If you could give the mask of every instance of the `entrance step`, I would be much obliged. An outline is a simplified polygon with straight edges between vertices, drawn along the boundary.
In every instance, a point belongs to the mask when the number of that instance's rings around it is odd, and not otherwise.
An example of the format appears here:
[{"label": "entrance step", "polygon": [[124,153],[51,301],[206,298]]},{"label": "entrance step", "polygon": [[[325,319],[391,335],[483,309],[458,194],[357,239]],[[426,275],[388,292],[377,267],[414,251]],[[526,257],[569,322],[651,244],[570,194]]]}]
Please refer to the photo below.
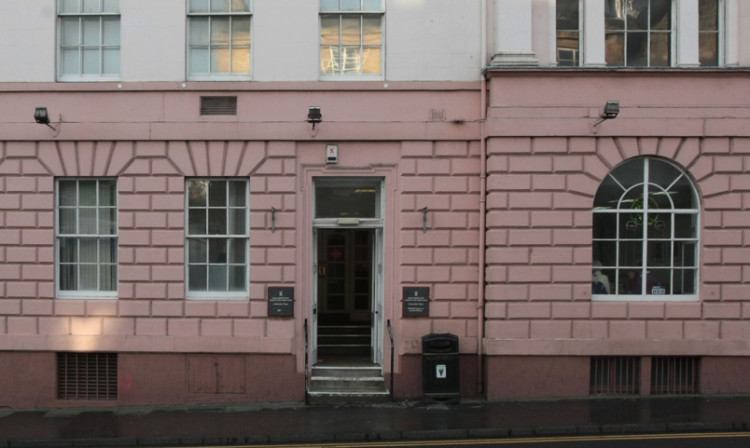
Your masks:
[{"label": "entrance step", "polygon": [[371,345],[371,331],[369,323],[361,324],[348,323],[348,324],[335,325],[331,324],[318,326],[318,351],[320,356],[369,356]]},{"label": "entrance step", "polygon": [[385,402],[390,401],[390,395],[385,386],[385,382],[379,366],[373,365],[369,366],[313,366],[310,387],[308,393],[308,403],[313,404],[361,404]]}]

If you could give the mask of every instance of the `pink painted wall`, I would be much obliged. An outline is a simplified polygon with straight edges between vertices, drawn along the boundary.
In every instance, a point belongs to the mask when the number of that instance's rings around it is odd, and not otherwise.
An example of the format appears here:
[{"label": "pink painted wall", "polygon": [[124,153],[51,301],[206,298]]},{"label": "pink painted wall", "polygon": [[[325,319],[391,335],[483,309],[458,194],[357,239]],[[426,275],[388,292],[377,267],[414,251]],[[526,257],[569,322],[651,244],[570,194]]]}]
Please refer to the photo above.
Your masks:
[{"label": "pink painted wall", "polygon": [[[1,352],[0,360],[0,406],[19,408],[102,406],[133,406],[202,403],[228,403],[277,401],[288,402],[304,400],[304,375],[294,370],[294,357],[290,355],[251,355],[235,354],[213,355],[195,355],[156,353],[123,353],[118,356],[118,397],[117,401],[71,400],[58,400],[55,374],[57,360],[54,352]],[[220,372],[224,384],[214,387],[217,377],[213,365],[229,365]],[[211,366],[190,362],[197,358],[205,358]],[[207,381],[201,381],[201,376],[210,375]]]},{"label": "pink painted wall", "polygon": [[[297,197],[297,151],[294,142],[140,142],[11,142],[3,145],[1,206],[3,211],[3,261],[0,272],[4,294],[2,305],[6,335],[23,335],[25,349],[90,349],[141,351],[196,351],[289,353],[297,330],[293,319],[267,318],[266,286],[280,284],[294,284],[299,264],[296,248],[299,229],[295,227]],[[388,295],[394,320],[400,318],[401,285],[424,284],[432,287],[431,319],[412,319],[401,322],[406,351],[414,351],[411,340],[429,332],[453,332],[463,337],[462,346],[469,351],[476,343],[476,316],[478,241],[478,145],[465,142],[411,142],[400,144],[341,144],[342,164],[380,163],[387,151],[401,171],[386,199],[398,214],[401,227],[393,229],[390,270],[397,279]],[[251,280],[249,301],[185,300],[184,280],[184,181],[189,176],[237,176],[251,179]],[[116,176],[119,196],[119,298],[115,300],[55,299],[54,238],[54,178],[60,176]],[[301,299],[297,304],[296,316],[304,316],[310,285],[298,285]],[[323,160],[323,145],[316,145],[300,158]],[[422,207],[429,206],[428,232],[422,232]],[[271,231],[270,207],[276,207],[276,232]],[[17,348],[14,338],[3,338],[0,342],[5,348]],[[341,164],[323,174],[341,175]],[[311,245],[310,235],[303,236],[304,245]]]},{"label": "pink painted wall", "polygon": [[585,357],[559,356],[537,357],[513,356],[491,357],[487,359],[487,367],[488,377],[486,394],[489,399],[509,399],[554,398],[584,396],[588,395],[589,387],[588,379],[589,371],[589,359]]},{"label": "pink painted wall", "polygon": [[[750,132],[747,125],[750,84],[745,74],[709,72],[666,72],[621,72],[529,73],[499,72],[491,78],[488,138],[487,326],[486,354],[495,356],[688,355],[750,356],[750,317],[747,226],[750,210],[746,200],[750,191]],[[592,200],[602,178],[620,162],[641,155],[664,157],[684,168],[693,180],[701,200],[701,281],[698,302],[591,302]],[[591,127],[608,99],[620,99],[622,109],[618,118],[604,122],[595,134]]]},{"label": "pink painted wall", "polygon": [[[281,359],[282,379],[297,378],[304,368],[303,319],[312,317],[310,176],[380,175],[386,176],[386,317],[394,323],[398,373],[401,355],[421,353],[421,336],[433,332],[450,332],[460,336],[462,353],[475,353],[477,344],[479,147],[474,120],[479,114],[476,84],[410,84],[349,90],[343,82],[335,91],[318,89],[300,94],[300,86],[285,86],[278,91],[226,90],[226,84],[216,84],[222,94],[238,94],[238,117],[199,117],[198,98],[216,91],[142,89],[131,92],[55,84],[48,88],[59,91],[53,96],[19,85],[0,94],[22,112],[46,103],[54,122],[58,113],[64,115],[57,131],[32,123],[28,114],[0,112],[0,330],[0,351],[21,350],[48,356],[57,351],[112,351],[122,353],[122,372],[142,380],[126,383],[140,389],[121,388],[122,404],[191,402],[180,380],[168,385],[155,377],[145,382],[142,370],[151,368],[154,362],[183,379],[182,354],[198,353],[251,355],[255,359]],[[240,177],[250,179],[250,277],[248,300],[190,300],[185,296],[185,179],[194,176]],[[59,177],[116,177],[118,188],[119,289],[117,299],[61,299],[55,297],[55,179]],[[414,285],[431,287],[430,318],[401,319],[401,287]],[[270,285],[295,286],[295,318],[268,318],[266,291]],[[273,375],[255,374],[251,378],[267,385],[270,394],[244,394],[242,399],[254,401],[300,400],[300,391],[275,384]],[[304,120],[310,103],[323,106],[324,121],[314,133]],[[340,144],[340,164],[325,166],[325,143]],[[422,232],[422,208],[428,206],[428,232]],[[271,208],[276,208],[276,232],[271,230]],[[433,118],[433,110],[445,111],[445,118]],[[450,121],[453,117],[469,120],[462,125]]]},{"label": "pink painted wall", "polygon": [[[698,71],[490,71],[487,120],[483,125],[479,83],[352,83],[274,83],[262,85],[243,83],[190,84],[184,88],[162,83],[124,85],[7,85],[0,98],[7,106],[0,113],[0,351],[42,352],[92,350],[175,355],[194,353],[254,355],[293,361],[295,374],[303,370],[302,319],[311,317],[311,188],[313,176],[371,175],[386,178],[385,318],[393,321],[396,340],[396,372],[406,385],[418,385],[415,367],[424,334],[447,331],[459,336],[464,369],[471,377],[477,373],[469,359],[483,345],[488,397],[502,397],[512,389],[535,394],[537,379],[506,389],[535,363],[558,362],[576,383],[560,393],[580,396],[588,383],[584,361],[590,356],[716,356],[720,362],[708,364],[704,385],[708,391],[748,390],[737,374],[714,378],[727,362],[736,372],[750,353],[750,273],[747,269],[750,178],[749,81],[743,72]],[[701,197],[701,280],[699,302],[591,302],[591,205],[600,181],[618,163],[641,154],[672,159],[689,173]],[[250,179],[250,292],[247,301],[186,301],[184,289],[184,179],[193,176],[238,176]],[[118,178],[120,284],[118,300],[63,300],[54,297],[54,178],[66,176],[105,176]],[[484,135],[487,149],[486,324],[478,328],[480,199],[480,162]],[[431,287],[430,318],[401,318],[401,287],[416,285]],[[265,293],[268,285],[295,286],[295,319],[268,318]],[[201,94],[238,95],[238,116],[200,117],[197,106]],[[30,121],[37,105],[47,105],[54,122],[60,113],[63,119],[56,132]],[[591,128],[609,98],[621,100],[620,117]],[[309,105],[321,105],[324,121],[313,131],[305,121]],[[341,161],[336,167],[324,164],[325,144],[339,144]],[[422,208],[428,207],[428,232],[422,232]],[[276,232],[271,231],[271,208],[276,208]],[[470,382],[461,388],[471,395],[477,386]],[[413,388],[397,386],[406,397]]]}]

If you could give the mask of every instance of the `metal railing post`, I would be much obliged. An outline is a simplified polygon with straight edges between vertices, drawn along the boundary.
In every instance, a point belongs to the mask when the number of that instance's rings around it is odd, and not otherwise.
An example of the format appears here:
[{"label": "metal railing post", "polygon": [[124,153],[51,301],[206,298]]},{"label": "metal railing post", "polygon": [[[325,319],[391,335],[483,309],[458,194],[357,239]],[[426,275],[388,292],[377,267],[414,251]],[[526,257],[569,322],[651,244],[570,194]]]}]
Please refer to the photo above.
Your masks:
[{"label": "metal railing post", "polygon": [[309,345],[308,324],[308,320],[306,317],[304,320],[304,327],[305,349],[305,403],[309,405],[309,378],[308,374],[309,366]]},{"label": "metal railing post", "polygon": [[387,326],[389,334],[390,344],[390,391],[391,399],[393,402],[394,394],[394,368],[395,370],[394,361],[394,341],[391,323],[390,318],[387,321]]}]

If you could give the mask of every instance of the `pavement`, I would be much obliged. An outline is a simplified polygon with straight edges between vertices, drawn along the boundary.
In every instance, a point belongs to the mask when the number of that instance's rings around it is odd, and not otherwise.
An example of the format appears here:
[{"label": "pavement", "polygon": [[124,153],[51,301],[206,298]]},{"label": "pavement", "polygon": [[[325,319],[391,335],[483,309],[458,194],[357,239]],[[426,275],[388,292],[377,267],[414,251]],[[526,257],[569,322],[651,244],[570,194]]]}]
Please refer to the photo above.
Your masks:
[{"label": "pavement", "polygon": [[694,432],[725,432],[750,431],[750,396],[689,396],[685,397],[653,397],[510,401],[464,400],[455,404],[416,401],[354,406],[306,406],[300,403],[272,404],[171,406],[167,407],[67,408],[25,410],[0,408],[0,447],[164,447],[356,442],[484,438],[517,438],[537,436],[606,435]]}]

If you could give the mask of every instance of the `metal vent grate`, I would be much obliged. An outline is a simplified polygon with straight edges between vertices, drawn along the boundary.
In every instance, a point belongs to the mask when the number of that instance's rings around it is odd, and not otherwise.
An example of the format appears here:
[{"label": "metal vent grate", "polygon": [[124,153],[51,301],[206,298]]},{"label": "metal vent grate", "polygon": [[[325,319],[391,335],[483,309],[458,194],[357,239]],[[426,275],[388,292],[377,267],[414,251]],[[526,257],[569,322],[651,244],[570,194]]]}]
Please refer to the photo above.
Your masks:
[{"label": "metal vent grate", "polygon": [[116,353],[57,353],[57,360],[58,400],[116,400],[118,387],[117,373],[118,369],[118,359]]},{"label": "metal vent grate", "polygon": [[443,109],[431,109],[430,112],[429,117],[430,121],[444,121],[446,118],[446,111]]},{"label": "metal vent grate", "polygon": [[654,357],[652,360],[651,377],[651,394],[656,395],[683,394],[694,394],[699,393],[699,376],[700,359],[696,357]]},{"label": "metal vent grate", "polygon": [[237,115],[237,96],[200,96],[200,115]]},{"label": "metal vent grate", "polygon": [[590,365],[590,394],[621,395],[638,394],[640,383],[640,358],[634,357],[592,357]]}]

